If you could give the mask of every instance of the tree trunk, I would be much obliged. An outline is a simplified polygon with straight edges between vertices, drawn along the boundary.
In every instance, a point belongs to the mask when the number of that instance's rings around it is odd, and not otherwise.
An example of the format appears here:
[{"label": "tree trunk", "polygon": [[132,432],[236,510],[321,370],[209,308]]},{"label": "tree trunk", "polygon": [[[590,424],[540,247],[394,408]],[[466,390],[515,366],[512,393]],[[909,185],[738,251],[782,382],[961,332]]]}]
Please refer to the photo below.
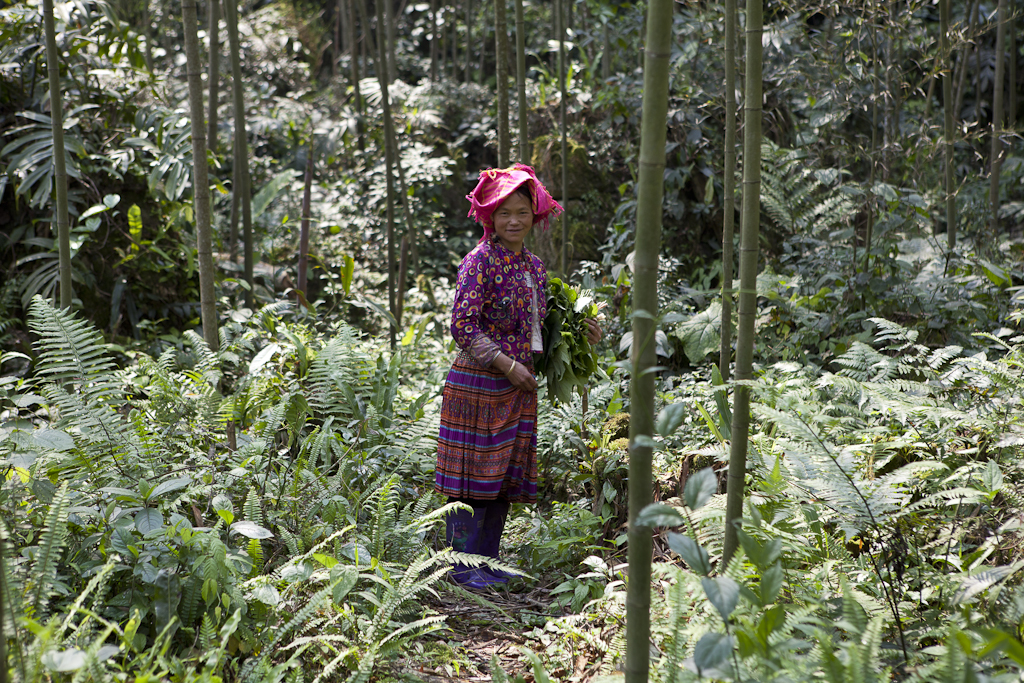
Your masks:
[{"label": "tree trunk", "polygon": [[508,87],[508,40],[506,18],[506,0],[494,0],[495,24],[496,72],[497,81],[498,139],[498,166],[503,169],[510,165],[510,146]]},{"label": "tree trunk", "polygon": [[[376,71],[381,90],[385,138],[386,208],[386,221],[389,311],[397,321],[396,282],[395,268],[396,264],[394,218],[394,198],[395,194],[393,172],[394,161],[391,142],[395,139],[388,90],[388,56],[386,50],[385,7],[387,0],[377,0],[377,56]],[[389,334],[390,346],[393,351],[396,347],[397,328],[392,323]]]},{"label": "tree trunk", "polygon": [[869,187],[871,191],[868,194],[868,213],[865,237],[864,262],[864,271],[866,272],[870,266],[870,254],[873,237],[873,229],[876,201],[873,193],[876,178],[878,143],[879,111],[878,103],[880,78],[877,33],[877,12],[875,14],[871,29],[872,57],[873,74],[872,83],[873,92],[872,103],[872,126],[869,156]]},{"label": "tree trunk", "polygon": [[628,575],[626,605],[626,650],[625,683],[647,683],[649,670],[650,605],[652,543],[652,529],[634,524],[637,516],[652,500],[652,448],[641,441],[650,441],[654,432],[654,399],[655,375],[647,370],[656,365],[655,322],[658,312],[657,281],[661,234],[667,112],[669,59],[672,39],[673,3],[669,0],[650,0],[646,28],[646,41],[638,183],[637,223],[635,245],[633,304],[634,308],[631,381],[630,448],[628,482],[629,507],[628,546]]},{"label": "tree trunk", "polygon": [[882,171],[883,180],[888,180],[892,165],[891,158],[895,141],[893,120],[896,110],[896,94],[894,84],[894,73],[896,69],[895,40],[894,34],[896,25],[895,8],[895,2],[890,0],[887,5],[888,30],[884,33],[886,37],[885,50],[886,61],[884,74],[885,78],[886,104],[883,110],[883,137],[882,154],[883,158]]},{"label": "tree trunk", "polygon": [[237,159],[237,144],[233,144],[233,155],[232,190],[231,205],[229,217],[229,251],[230,259],[233,263],[237,263],[238,257],[238,228],[241,188],[242,182],[240,174],[241,167]]},{"label": "tree trunk", "polygon": [[606,81],[611,78],[612,48],[612,44],[609,24],[606,18],[603,24],[603,42],[602,65],[602,79]]},{"label": "tree trunk", "polygon": [[473,17],[472,13],[473,5],[473,0],[465,0],[465,18],[467,38],[466,39],[464,82],[468,84],[472,81],[472,68],[471,64],[472,52],[472,35]]},{"label": "tree trunk", "polygon": [[[954,101],[954,113],[958,118],[961,116],[965,89],[966,76],[969,58],[970,46],[970,42],[966,42],[961,53],[961,58],[960,71]],[[970,14],[969,24],[966,36],[969,41],[973,41],[975,28],[977,23],[978,15],[978,7],[980,0],[974,0],[969,10]]]},{"label": "tree trunk", "polygon": [[998,234],[999,221],[998,214],[1000,206],[999,195],[999,187],[1002,159],[1003,109],[1003,101],[1005,82],[1005,37],[1007,5],[1006,0],[998,0],[997,34],[995,52],[995,72],[993,86],[991,166],[990,179],[991,229],[993,238]]},{"label": "tree trunk", "polygon": [[951,251],[956,245],[956,207],[954,177],[954,131],[955,127],[952,96],[952,62],[949,36],[950,14],[950,0],[940,0],[940,59],[943,101],[945,144],[945,175],[947,246]]},{"label": "tree trunk", "polygon": [[344,52],[344,39],[346,36],[346,32],[343,28],[343,19],[345,12],[345,0],[337,0],[335,9],[334,38],[332,45],[332,56],[331,73],[334,77],[341,56]]},{"label": "tree trunk", "polygon": [[389,56],[387,67],[388,67],[388,77],[389,83],[397,80],[397,43],[396,38],[397,24],[399,17],[403,16],[405,4],[403,0],[396,14],[392,0],[377,0],[389,3],[385,6],[387,31],[386,32],[388,41],[387,45]]},{"label": "tree trunk", "polygon": [[193,173],[192,182],[197,235],[198,267],[200,282],[201,317],[204,339],[211,350],[219,350],[219,341],[211,229],[211,208],[206,139],[204,133],[204,118],[201,74],[202,68],[199,56],[199,45],[197,31],[198,20],[195,0],[182,0],[183,29],[186,57],[193,160]]},{"label": "tree trunk", "polygon": [[430,82],[437,82],[438,78],[438,38],[437,34],[438,30],[437,16],[438,10],[438,0],[431,0],[430,14],[431,20],[430,43]]},{"label": "tree trunk", "polygon": [[299,256],[297,270],[297,289],[300,293],[301,300],[308,302],[307,276],[310,226],[311,190],[313,171],[314,139],[312,132],[307,153],[307,159],[304,178],[304,186],[302,204],[302,213],[300,227]]},{"label": "tree trunk", "polygon": [[750,387],[743,383],[752,379],[756,307],[756,284],[759,238],[760,200],[760,155],[762,139],[762,0],[748,0],[746,7],[746,66],[744,96],[743,205],[740,250],[740,290],[738,300],[738,324],[735,377],[739,383],[735,386],[728,475],[725,532],[721,572],[730,561],[738,546],[737,524],[742,515],[747,455],[750,408]]},{"label": "tree trunk", "polygon": [[526,68],[525,51],[525,28],[523,0],[515,0],[516,41],[517,85],[519,125],[519,146],[520,162],[528,165],[530,161],[530,147],[528,117],[529,108],[527,102],[525,79]]},{"label": "tree trunk", "polygon": [[[563,17],[563,0],[555,0],[555,24],[558,43],[558,55],[557,68],[560,92],[560,103],[559,107],[561,136],[561,194],[560,198],[563,206],[568,207],[567,186],[567,171],[568,163],[567,140],[567,97],[565,64],[566,60],[564,39],[565,31],[562,23]],[[561,218],[560,272],[563,278],[568,276],[568,211],[563,211]]]},{"label": "tree trunk", "polygon": [[[482,85],[486,85],[487,79],[487,2],[480,2],[480,13],[483,14],[480,24],[480,69],[476,73],[476,82]],[[499,39],[496,35],[495,40]]]},{"label": "tree trunk", "polygon": [[723,379],[727,382],[729,378],[732,353],[732,317],[735,203],[736,139],[736,111],[735,82],[736,70],[735,57],[737,41],[736,30],[736,0],[725,0],[725,47],[724,51],[725,85],[725,150],[723,188],[723,243],[722,266],[722,308],[719,368]]},{"label": "tree trunk", "polygon": [[[981,56],[980,37],[976,37],[974,41],[975,65],[976,67],[974,75],[975,97],[975,121],[980,127],[981,119],[981,84],[980,80],[981,70]],[[974,23],[978,28],[980,19],[978,15],[979,13],[980,0],[975,5],[974,10],[975,12]]]},{"label": "tree trunk", "polygon": [[457,6],[453,4],[453,11],[451,19],[451,29],[450,33],[451,41],[451,57],[452,61],[451,68],[451,79],[456,82],[460,80],[460,72],[458,54],[457,10]]},{"label": "tree trunk", "polygon": [[243,87],[240,60],[240,47],[237,20],[237,6],[235,0],[225,0],[225,16],[227,27],[232,73],[233,114],[234,126],[234,163],[237,168],[236,186],[232,188],[233,192],[239,192],[239,205],[242,219],[243,271],[248,287],[245,297],[246,305],[251,308],[254,306],[254,267],[250,179],[248,163],[247,136]]},{"label": "tree trunk", "polygon": [[1017,76],[1016,70],[1017,62],[1016,19],[1014,0],[1010,0],[1010,4],[1008,8],[1008,20],[1007,33],[1009,45],[1007,117],[1007,128],[1014,130],[1016,126],[1017,92],[1016,86]]},{"label": "tree trunk", "polygon": [[209,22],[208,29],[209,51],[208,102],[208,112],[207,147],[211,152],[216,153],[217,145],[219,90],[220,71],[219,67],[220,55],[219,32],[219,0],[209,0],[208,8]]},{"label": "tree trunk", "polygon": [[359,0],[347,0],[349,17],[349,38],[351,79],[353,88],[353,98],[355,103],[356,115],[357,147],[362,154],[365,150],[364,112],[360,86],[360,67],[356,47],[357,38],[356,15],[356,5]]},{"label": "tree trunk", "polygon": [[[54,184],[55,190],[54,218],[58,248],[59,288],[60,308],[71,308],[73,300],[70,243],[70,233],[67,192],[68,186],[63,128],[63,109],[59,68],[60,60],[56,40],[53,0],[43,0],[43,12],[50,105],[51,126],[53,143]],[[193,21],[195,21],[195,5],[193,4]],[[202,105],[202,97],[200,93],[199,99],[201,111]],[[193,23],[193,36],[196,30]]]}]

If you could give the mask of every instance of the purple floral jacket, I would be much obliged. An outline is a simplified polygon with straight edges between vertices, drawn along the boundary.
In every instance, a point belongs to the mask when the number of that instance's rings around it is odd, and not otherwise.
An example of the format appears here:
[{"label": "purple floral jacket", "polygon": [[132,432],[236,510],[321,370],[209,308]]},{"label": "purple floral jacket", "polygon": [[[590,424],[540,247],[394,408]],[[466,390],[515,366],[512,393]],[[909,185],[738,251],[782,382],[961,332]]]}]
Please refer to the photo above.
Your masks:
[{"label": "purple floral jacket", "polygon": [[538,318],[542,323],[546,310],[546,270],[541,260],[526,249],[517,254],[508,250],[497,239],[479,243],[462,261],[459,268],[452,317],[451,330],[456,343],[485,368],[502,352],[519,362],[529,365],[533,364],[531,319],[532,297],[527,277],[529,273],[537,290]]}]

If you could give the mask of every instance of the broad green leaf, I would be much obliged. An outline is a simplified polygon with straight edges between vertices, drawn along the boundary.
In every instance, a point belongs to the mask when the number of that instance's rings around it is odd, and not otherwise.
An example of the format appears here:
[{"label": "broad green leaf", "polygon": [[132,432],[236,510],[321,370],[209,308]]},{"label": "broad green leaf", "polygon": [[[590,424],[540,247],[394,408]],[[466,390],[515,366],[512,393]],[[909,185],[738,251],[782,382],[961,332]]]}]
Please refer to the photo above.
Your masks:
[{"label": "broad green leaf", "polygon": [[312,556],[314,560],[315,560],[327,568],[332,568],[339,563],[336,558],[320,553],[314,553]]},{"label": "broad green leaf", "polygon": [[739,595],[739,585],[731,578],[723,576],[714,578],[703,577],[700,581],[709,600],[716,608],[723,620],[727,620],[734,610],[737,604]]},{"label": "broad green leaf", "polygon": [[187,477],[181,477],[162,482],[152,489],[149,493],[147,500],[157,498],[162,495],[167,493],[185,488],[192,483],[192,479]]},{"label": "broad green leaf", "polygon": [[129,232],[131,238],[137,245],[141,240],[143,226],[141,218],[141,210],[137,204],[133,204],[128,211]]},{"label": "broad green leaf", "polygon": [[298,172],[293,169],[287,169],[274,177],[257,192],[251,201],[251,216],[254,221],[262,215],[277,196],[279,196],[297,176]]},{"label": "broad green leaf", "polygon": [[706,633],[698,642],[694,650],[694,663],[698,670],[699,675],[719,670],[727,663],[732,654],[735,645],[734,640],[731,636],[719,633]]},{"label": "broad green leaf", "polygon": [[769,636],[785,624],[786,616],[784,605],[777,605],[763,614],[757,626],[757,634],[762,643],[766,646],[769,644]]},{"label": "broad green leaf", "polygon": [[774,603],[780,593],[783,584],[784,574],[780,563],[776,563],[771,567],[762,573],[760,585],[760,595],[763,605]]},{"label": "broad green leaf", "polygon": [[163,526],[163,517],[159,510],[152,508],[147,508],[137,512],[134,518],[135,526],[141,535],[145,535],[153,531],[160,530]]},{"label": "broad green leaf", "polygon": [[781,539],[777,538],[772,539],[763,545],[740,528],[737,534],[744,551],[751,562],[761,569],[764,569],[772,565],[777,560],[781,553]]},{"label": "broad green leaf", "polygon": [[76,648],[72,648],[67,650],[51,650],[42,655],[41,660],[43,664],[49,671],[62,672],[68,672],[77,670],[83,666],[87,657],[84,651]]},{"label": "broad green leaf", "polygon": [[346,296],[351,295],[351,288],[354,270],[354,261],[353,257],[347,254],[342,255],[341,271],[342,285]]},{"label": "broad green leaf", "polygon": [[273,607],[279,604],[281,600],[279,591],[274,586],[267,584],[260,584],[253,589],[250,597],[268,606]]},{"label": "broad green leaf", "polygon": [[664,437],[672,434],[677,430],[684,420],[687,411],[684,403],[673,403],[663,408],[659,413],[656,424],[656,430],[658,434]]},{"label": "broad green leaf", "polygon": [[695,365],[701,362],[709,353],[719,350],[721,339],[721,324],[722,308],[720,302],[714,302],[708,308],[676,326],[673,334],[683,342],[685,353],[690,362]]},{"label": "broad green leaf", "polygon": [[695,541],[689,536],[671,532],[667,536],[667,542],[671,550],[677,553],[694,572],[706,576],[710,573],[711,569],[708,553]]},{"label": "broad green leaf", "polygon": [[232,524],[230,528],[232,532],[240,534],[249,538],[262,540],[273,537],[273,533],[267,529],[250,521],[239,521]]},{"label": "broad green leaf", "polygon": [[999,491],[1003,486],[1003,475],[999,466],[995,460],[989,460],[985,470],[982,474],[982,482],[988,492],[993,493]]},{"label": "broad green leaf", "polygon": [[333,585],[332,590],[332,597],[335,604],[339,606],[344,598],[356,584],[358,580],[358,571],[356,567],[352,566],[344,566],[338,565],[331,569],[330,577]]},{"label": "broad green leaf", "polygon": [[712,468],[707,467],[690,476],[687,480],[684,489],[684,501],[691,510],[697,510],[707,503],[717,491],[718,483],[716,474]]},{"label": "broad green leaf", "polygon": [[644,507],[637,516],[634,523],[639,526],[649,527],[670,526],[677,526],[685,522],[685,518],[676,510],[670,506],[660,503],[653,503]]},{"label": "broad green leaf", "polygon": [[276,343],[271,343],[259,351],[253,358],[249,365],[249,374],[256,374],[269,362],[273,355],[281,350],[281,346]]}]

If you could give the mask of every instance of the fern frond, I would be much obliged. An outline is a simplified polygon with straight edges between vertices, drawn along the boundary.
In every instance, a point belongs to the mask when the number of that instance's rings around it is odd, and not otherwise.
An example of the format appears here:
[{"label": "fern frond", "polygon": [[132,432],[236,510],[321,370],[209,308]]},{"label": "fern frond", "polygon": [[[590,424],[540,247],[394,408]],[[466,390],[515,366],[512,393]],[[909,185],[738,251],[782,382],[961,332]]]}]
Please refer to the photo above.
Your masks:
[{"label": "fern frond", "polygon": [[40,538],[30,576],[29,591],[32,596],[31,607],[34,614],[42,614],[46,599],[53,593],[53,584],[57,576],[57,565],[65,543],[67,534],[68,494],[68,485],[65,481],[61,486],[51,504],[47,515],[45,528]]},{"label": "fern frond", "polygon": [[39,354],[36,369],[38,374],[54,384],[86,393],[93,402],[118,397],[119,389],[110,379],[116,366],[106,353],[105,342],[99,332],[87,322],[76,318],[70,309],[56,309],[47,301],[37,294],[30,305],[29,327],[39,336],[35,346]]}]

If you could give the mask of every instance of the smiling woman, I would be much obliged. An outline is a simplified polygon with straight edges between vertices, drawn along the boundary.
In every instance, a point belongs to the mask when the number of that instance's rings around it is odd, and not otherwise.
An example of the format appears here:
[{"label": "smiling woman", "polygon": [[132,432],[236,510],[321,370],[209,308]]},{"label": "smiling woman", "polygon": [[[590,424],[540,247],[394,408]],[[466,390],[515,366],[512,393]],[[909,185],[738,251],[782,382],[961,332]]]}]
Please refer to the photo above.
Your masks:
[{"label": "smiling woman", "polygon": [[[546,229],[549,218],[562,212],[530,167],[518,164],[508,169],[488,169],[481,173],[479,183],[468,197],[471,205],[470,215],[484,226],[484,237],[460,264],[451,330],[460,349],[444,388],[436,474],[436,490],[452,499],[466,503],[473,508],[453,513],[447,519],[447,540],[456,550],[497,558],[500,539],[511,502],[535,503],[537,495],[536,435],[537,383],[533,373],[533,354],[542,350],[540,326],[544,316],[546,271],[541,260],[522,245],[535,223]],[[482,588],[509,580],[505,573],[456,565],[452,577],[465,587]]]}]

